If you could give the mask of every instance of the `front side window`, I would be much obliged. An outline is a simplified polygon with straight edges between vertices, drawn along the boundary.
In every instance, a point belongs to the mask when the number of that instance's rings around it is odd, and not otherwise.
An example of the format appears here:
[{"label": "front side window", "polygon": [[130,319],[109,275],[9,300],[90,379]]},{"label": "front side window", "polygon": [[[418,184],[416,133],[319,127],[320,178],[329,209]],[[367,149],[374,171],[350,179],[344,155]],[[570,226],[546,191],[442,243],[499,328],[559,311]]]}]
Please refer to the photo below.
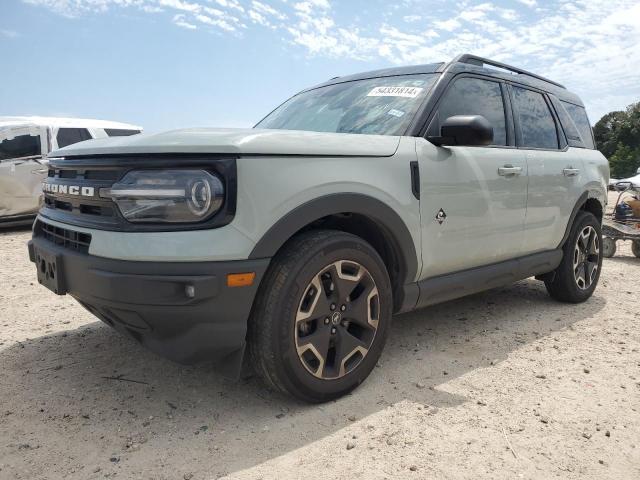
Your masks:
[{"label": "front side window", "polygon": [[529,148],[552,149],[559,149],[558,139],[555,121],[547,104],[542,94],[520,87],[514,86],[513,91],[515,112],[518,117],[521,134],[521,146]]},{"label": "front side window", "polygon": [[4,160],[28,157],[41,155],[41,141],[39,135],[23,134],[25,135],[19,135],[12,138],[6,138],[0,141],[0,160]]},{"label": "front side window", "polygon": [[81,128],[59,128],[56,138],[58,144],[58,148],[61,148],[90,139],[92,138],[88,130]]},{"label": "front side window", "polygon": [[494,131],[494,137],[492,145],[506,145],[507,141],[505,113],[502,91],[499,83],[475,78],[462,78],[455,81],[447,91],[438,109],[438,116],[441,123],[451,116],[462,115],[480,115],[486,118],[492,126]]},{"label": "front side window", "polygon": [[327,86],[300,93],[283,104],[257,124],[255,128],[298,130],[321,132],[386,135],[403,135],[437,77],[433,74],[417,74],[351,81]]},{"label": "front side window", "polygon": [[591,126],[585,108],[566,102],[560,101],[572,119],[579,131],[583,144],[590,149],[594,149],[595,147],[592,134]]}]

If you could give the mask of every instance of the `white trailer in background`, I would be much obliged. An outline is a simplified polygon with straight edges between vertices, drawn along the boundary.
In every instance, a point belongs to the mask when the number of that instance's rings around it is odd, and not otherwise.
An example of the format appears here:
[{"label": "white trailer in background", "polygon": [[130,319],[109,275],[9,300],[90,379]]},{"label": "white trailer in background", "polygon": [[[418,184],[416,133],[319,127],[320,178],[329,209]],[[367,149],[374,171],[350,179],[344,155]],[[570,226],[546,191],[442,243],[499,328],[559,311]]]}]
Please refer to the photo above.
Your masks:
[{"label": "white trailer in background", "polygon": [[27,116],[21,117],[0,117],[0,227],[29,222],[35,217],[42,197],[41,184],[47,173],[47,155],[52,151],[62,147],[90,139],[117,136],[126,136],[141,133],[142,128],[131,124],[109,121],[87,119]]}]

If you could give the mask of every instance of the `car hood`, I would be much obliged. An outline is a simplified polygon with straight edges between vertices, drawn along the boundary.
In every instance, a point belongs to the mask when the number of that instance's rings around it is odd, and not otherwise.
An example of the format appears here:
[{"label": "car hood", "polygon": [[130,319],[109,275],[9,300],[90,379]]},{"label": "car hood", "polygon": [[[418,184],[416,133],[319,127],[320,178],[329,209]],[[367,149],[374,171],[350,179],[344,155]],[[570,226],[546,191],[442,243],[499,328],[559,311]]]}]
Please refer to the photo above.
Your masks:
[{"label": "car hood", "polygon": [[64,157],[98,155],[154,154],[179,153],[247,155],[299,155],[322,156],[392,156],[398,147],[400,136],[391,136],[327,133],[287,130],[243,129],[221,129],[200,128],[177,130],[154,134],[142,134],[125,137],[115,137],[91,140],[72,145],[52,152],[51,157]]}]

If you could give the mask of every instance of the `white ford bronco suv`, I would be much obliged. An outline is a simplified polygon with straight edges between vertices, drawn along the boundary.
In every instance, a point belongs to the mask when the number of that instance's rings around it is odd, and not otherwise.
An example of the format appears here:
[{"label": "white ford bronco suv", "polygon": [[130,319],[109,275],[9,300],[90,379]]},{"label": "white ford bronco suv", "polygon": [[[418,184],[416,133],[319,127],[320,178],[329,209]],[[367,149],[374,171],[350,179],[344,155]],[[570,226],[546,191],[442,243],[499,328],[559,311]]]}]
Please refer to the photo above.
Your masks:
[{"label": "white ford bronco suv", "polygon": [[45,201],[35,224],[29,250],[40,283],[60,295],[68,293],[101,320],[158,353],[183,363],[212,359],[237,376],[246,353],[254,368],[270,386],[310,402],[327,401],[351,391],[371,373],[382,351],[393,313],[404,312],[536,276],[556,300],[573,303],[587,300],[596,288],[602,265],[601,225],[609,177],[608,162],[596,149],[582,100],[559,84],[523,70],[471,55],[461,55],[451,62],[375,71],[334,79],[295,95],[250,129],[194,129],[89,141],[53,152],[44,186]]}]

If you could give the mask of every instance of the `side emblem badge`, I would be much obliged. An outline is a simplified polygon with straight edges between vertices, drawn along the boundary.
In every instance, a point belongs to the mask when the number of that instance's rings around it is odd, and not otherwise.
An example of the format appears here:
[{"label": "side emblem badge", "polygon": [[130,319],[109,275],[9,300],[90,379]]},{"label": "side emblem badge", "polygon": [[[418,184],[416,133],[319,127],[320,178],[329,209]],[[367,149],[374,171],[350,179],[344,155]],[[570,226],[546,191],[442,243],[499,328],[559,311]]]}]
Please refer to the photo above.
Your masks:
[{"label": "side emblem badge", "polygon": [[435,219],[440,225],[445,221],[447,216],[444,210],[441,208],[438,212],[435,217]]}]

